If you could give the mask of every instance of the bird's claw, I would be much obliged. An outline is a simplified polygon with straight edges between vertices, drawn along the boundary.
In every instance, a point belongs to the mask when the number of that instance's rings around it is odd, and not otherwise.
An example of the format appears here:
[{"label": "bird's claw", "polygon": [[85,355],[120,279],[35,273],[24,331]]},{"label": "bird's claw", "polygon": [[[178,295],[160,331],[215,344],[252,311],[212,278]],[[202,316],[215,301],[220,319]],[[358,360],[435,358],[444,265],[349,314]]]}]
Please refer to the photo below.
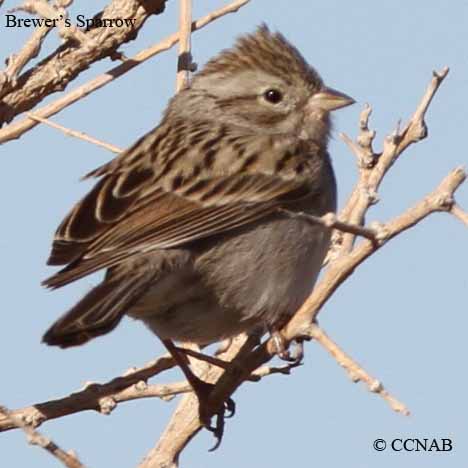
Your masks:
[{"label": "bird's claw", "polygon": [[236,408],[235,403],[230,397],[224,404],[222,408],[214,415],[216,417],[216,421],[215,425],[211,425],[211,420],[212,416],[208,417],[208,420],[205,424],[206,429],[213,433],[216,439],[215,445],[208,450],[211,452],[215,451],[220,445],[224,434],[225,420],[226,418],[230,418],[234,416]]},{"label": "bird's claw", "polygon": [[[233,417],[236,411],[236,406],[234,401],[231,397],[227,399],[220,408],[213,408],[210,397],[214,387],[214,385],[200,380],[197,384],[196,394],[197,394],[199,401],[199,411],[200,419],[205,428],[211,432],[212,432],[216,439],[216,444],[208,451],[214,451],[220,446],[223,437],[225,424],[225,419]],[[213,425],[211,421],[214,416],[215,418],[215,424]]]},{"label": "bird's claw", "polygon": [[304,354],[303,348],[303,344],[302,340],[294,340],[295,346],[293,352],[290,351],[288,347],[289,343],[287,343],[284,337],[279,330],[271,331],[271,337],[273,341],[274,346],[276,355],[282,360],[293,364],[294,365],[299,365],[302,361]]},{"label": "bird's claw", "polygon": [[293,352],[289,352],[290,362],[294,365],[299,365],[301,364],[304,357],[304,344],[303,340],[298,339],[294,341],[294,345]]},{"label": "bird's claw", "polygon": [[233,399],[231,398],[228,399],[228,400],[224,402],[225,410],[226,411],[225,418],[231,418],[235,415],[236,411],[236,405]]}]

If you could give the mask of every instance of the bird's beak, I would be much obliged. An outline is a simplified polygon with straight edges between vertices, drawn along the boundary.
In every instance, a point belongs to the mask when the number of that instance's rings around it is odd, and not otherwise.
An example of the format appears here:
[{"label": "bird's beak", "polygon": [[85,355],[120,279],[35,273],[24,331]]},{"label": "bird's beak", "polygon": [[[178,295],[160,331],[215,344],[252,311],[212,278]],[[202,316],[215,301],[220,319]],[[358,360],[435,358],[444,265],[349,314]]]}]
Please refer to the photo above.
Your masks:
[{"label": "bird's beak", "polygon": [[320,91],[312,96],[309,100],[309,105],[314,108],[318,108],[322,110],[328,111],[332,111],[354,104],[355,100],[347,95],[331,88],[323,87]]}]

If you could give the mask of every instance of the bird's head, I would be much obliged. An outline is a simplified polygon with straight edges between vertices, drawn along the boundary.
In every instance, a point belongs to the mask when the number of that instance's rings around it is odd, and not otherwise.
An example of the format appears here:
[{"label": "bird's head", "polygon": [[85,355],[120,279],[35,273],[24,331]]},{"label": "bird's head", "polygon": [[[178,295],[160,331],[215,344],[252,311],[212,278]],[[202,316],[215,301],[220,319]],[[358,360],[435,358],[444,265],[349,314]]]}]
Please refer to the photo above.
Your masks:
[{"label": "bird's head", "polygon": [[200,112],[232,124],[241,126],[253,132],[272,133],[295,133],[302,138],[321,140],[327,138],[330,130],[329,112],[350,105],[355,101],[348,96],[325,86],[318,72],[308,64],[298,50],[293,46],[279,33],[271,33],[267,26],[263,25],[253,33],[239,38],[233,48],[225,50],[209,61],[201,71],[195,75],[188,93],[192,93]]}]

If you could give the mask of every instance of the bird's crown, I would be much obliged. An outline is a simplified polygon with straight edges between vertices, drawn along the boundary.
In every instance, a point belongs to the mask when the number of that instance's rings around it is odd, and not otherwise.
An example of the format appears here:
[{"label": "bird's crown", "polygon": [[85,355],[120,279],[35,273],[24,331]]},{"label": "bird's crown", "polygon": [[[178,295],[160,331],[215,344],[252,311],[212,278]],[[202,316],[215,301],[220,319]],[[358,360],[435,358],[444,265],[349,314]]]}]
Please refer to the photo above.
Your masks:
[{"label": "bird's crown", "polygon": [[215,74],[227,75],[248,70],[257,70],[280,77],[287,83],[294,84],[299,79],[307,85],[318,89],[322,84],[321,77],[314,68],[309,65],[298,50],[280,33],[272,33],[266,25],[262,24],[255,32],[239,37],[232,48],[224,50],[218,55],[209,61],[201,71],[196,75],[195,79]]}]

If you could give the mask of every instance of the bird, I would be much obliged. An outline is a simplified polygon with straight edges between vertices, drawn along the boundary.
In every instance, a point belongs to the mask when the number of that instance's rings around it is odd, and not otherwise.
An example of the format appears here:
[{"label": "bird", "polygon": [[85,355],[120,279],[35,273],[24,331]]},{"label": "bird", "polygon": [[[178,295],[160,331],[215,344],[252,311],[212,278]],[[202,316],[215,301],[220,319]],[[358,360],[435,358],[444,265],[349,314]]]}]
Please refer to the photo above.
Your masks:
[{"label": "bird", "polygon": [[[325,85],[319,74],[281,33],[272,31],[264,24],[252,32],[239,37],[232,47],[222,51],[193,76],[190,85],[171,98],[159,124],[112,160],[84,177],[98,179],[94,186],[71,210],[56,230],[48,265],[63,265],[62,269],[42,283],[49,288],[59,288],[97,271],[105,270],[104,279],[52,325],[43,336],[44,343],[65,348],[80,345],[115,328],[125,314],[144,323],[168,348],[181,365],[183,360],[177,353],[173,342],[192,342],[204,346],[239,334],[274,333],[290,318],[311,292],[330,244],[330,230],[294,214],[321,216],[336,211],[336,181],[327,147],[331,129],[331,112],[354,103],[352,98]],[[190,382],[196,386],[200,383],[192,376]]]}]

